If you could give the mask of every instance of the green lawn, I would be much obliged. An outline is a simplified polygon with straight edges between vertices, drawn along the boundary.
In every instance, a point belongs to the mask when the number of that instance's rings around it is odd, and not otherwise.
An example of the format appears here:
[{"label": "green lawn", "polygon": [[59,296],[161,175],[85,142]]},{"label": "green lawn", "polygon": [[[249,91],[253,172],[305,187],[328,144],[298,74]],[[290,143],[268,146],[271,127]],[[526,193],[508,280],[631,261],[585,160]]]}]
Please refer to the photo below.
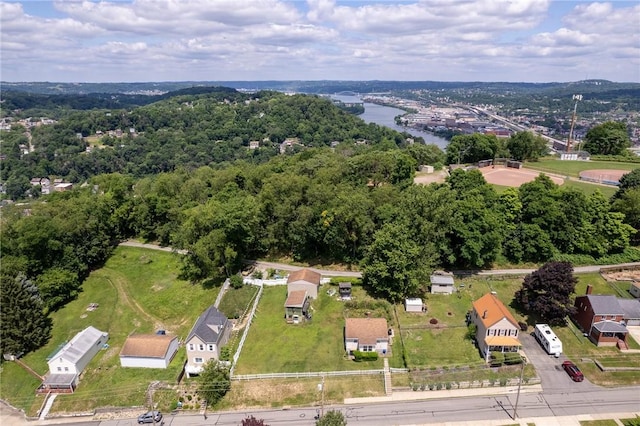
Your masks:
[{"label": "green lawn", "polygon": [[258,287],[254,286],[246,285],[238,289],[229,288],[223,297],[219,307],[219,310],[229,318],[236,319],[244,315],[249,308],[258,291]]},{"label": "green lawn", "polygon": [[578,177],[581,171],[595,169],[611,169],[628,170],[630,171],[640,167],[640,164],[636,163],[613,162],[605,161],[564,161],[553,158],[545,158],[535,162],[526,162],[524,167],[532,169],[569,176]]},{"label": "green lawn", "polygon": [[[456,278],[456,285],[459,291],[451,295],[435,294],[427,294],[424,299],[427,309],[426,314],[406,313],[403,306],[397,306],[396,310],[402,330],[402,341],[404,342],[407,366],[413,368],[450,367],[464,365],[484,365],[484,361],[474,344],[467,338],[466,315],[472,308],[473,301],[493,290],[508,308],[515,292],[521,286],[523,277],[484,277],[476,276],[462,279]],[[394,355],[391,363],[392,367],[402,367],[402,359]],[[509,308],[518,321],[523,320],[522,316],[513,309]],[[437,324],[429,324],[432,319],[437,320]]]},{"label": "green lawn", "polygon": [[301,324],[287,324],[284,319],[284,304],[287,292],[286,286],[277,286],[273,287],[265,287],[256,315],[235,370],[236,374],[246,374],[282,372],[326,371],[341,370],[376,369],[382,367],[382,361],[357,363],[348,359],[345,355],[343,336],[345,303],[337,300],[335,296],[331,297],[326,294],[327,285],[322,287],[317,299],[311,304],[312,320]]},{"label": "green lawn", "polygon": [[580,181],[569,180],[565,180],[563,187],[568,187],[575,188],[580,190],[586,195],[590,195],[596,192],[596,191],[600,191],[607,199],[611,198],[615,193],[617,191],[617,187],[612,186],[598,185],[586,182]]},{"label": "green lawn", "polygon": [[[215,301],[218,289],[207,290],[177,279],[176,275],[179,270],[179,259],[170,253],[129,247],[118,247],[102,269],[92,272],[83,285],[83,290],[76,299],[59,311],[52,314],[54,326],[51,341],[42,348],[24,357],[23,361],[42,375],[48,371],[46,359],[59,345],[69,340],[78,332],[90,325],[109,333],[109,348],[98,353],[85,370],[75,394],[58,397],[52,411],[82,411],[101,406],[123,406],[140,405],[144,403],[144,393],[150,381],[159,380],[174,383],[182,366],[185,356],[183,348],[178,353],[167,370],[120,368],[118,355],[127,336],[133,332],[150,333],[161,327],[184,338],[199,314]],[[33,395],[37,384],[27,373],[11,364],[7,364],[2,371],[2,398],[32,414],[40,407]],[[90,303],[99,303],[99,308],[94,311],[85,310]]]}]

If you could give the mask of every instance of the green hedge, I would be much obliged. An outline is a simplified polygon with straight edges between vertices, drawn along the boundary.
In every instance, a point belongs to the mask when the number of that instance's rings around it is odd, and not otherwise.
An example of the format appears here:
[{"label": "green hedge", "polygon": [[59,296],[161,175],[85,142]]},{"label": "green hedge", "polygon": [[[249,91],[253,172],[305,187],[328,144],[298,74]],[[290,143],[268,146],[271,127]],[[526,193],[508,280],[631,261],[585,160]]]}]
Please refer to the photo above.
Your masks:
[{"label": "green hedge", "polygon": [[364,361],[374,361],[378,360],[379,356],[377,352],[372,352],[354,351],[353,353],[355,360],[355,361],[359,362]]}]

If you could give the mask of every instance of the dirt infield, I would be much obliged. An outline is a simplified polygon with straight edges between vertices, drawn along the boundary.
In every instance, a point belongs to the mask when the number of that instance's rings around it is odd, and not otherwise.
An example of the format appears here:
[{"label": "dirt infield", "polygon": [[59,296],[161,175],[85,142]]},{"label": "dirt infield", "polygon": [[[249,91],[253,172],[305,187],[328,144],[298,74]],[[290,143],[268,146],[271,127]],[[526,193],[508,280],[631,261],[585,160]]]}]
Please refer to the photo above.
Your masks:
[{"label": "dirt infield", "polygon": [[[518,187],[523,184],[534,180],[541,172],[529,169],[521,169],[509,168],[502,166],[496,166],[495,168],[491,167],[484,167],[479,169],[488,183],[497,185],[514,187]],[[563,178],[547,174],[553,182],[561,186],[564,182]]]},{"label": "dirt infield", "polygon": [[621,170],[599,169],[581,171],[579,175],[581,180],[585,180],[585,181],[601,183],[613,185],[618,185],[621,177],[625,174],[630,172],[627,170]]}]

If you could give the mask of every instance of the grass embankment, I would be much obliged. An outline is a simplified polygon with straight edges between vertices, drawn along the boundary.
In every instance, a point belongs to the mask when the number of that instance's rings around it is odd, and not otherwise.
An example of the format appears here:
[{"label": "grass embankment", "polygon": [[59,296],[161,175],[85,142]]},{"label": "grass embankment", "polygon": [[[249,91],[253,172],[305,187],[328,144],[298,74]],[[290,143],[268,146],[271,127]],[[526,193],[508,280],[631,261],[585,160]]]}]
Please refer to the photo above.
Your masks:
[{"label": "grass embankment", "polygon": [[[118,355],[127,336],[132,333],[151,333],[160,328],[184,338],[199,314],[215,301],[219,288],[207,290],[178,279],[179,259],[170,253],[129,247],[118,247],[102,269],[93,272],[83,285],[83,290],[76,299],[59,311],[52,314],[54,326],[51,340],[46,346],[24,357],[23,361],[43,376],[49,370],[45,360],[58,346],[69,340],[78,332],[90,325],[109,333],[108,348],[98,353],[85,369],[77,390],[74,394],[61,396],[55,401],[52,412],[80,412],[103,406],[120,406],[143,405],[145,401],[145,392],[150,382],[158,380],[174,383],[185,359],[184,349],[179,350],[168,369],[140,369],[120,367]],[[41,398],[34,397],[34,392],[39,383],[16,365],[8,363],[3,365],[2,384],[2,398],[32,415],[40,408]],[[93,311],[86,311],[89,303],[99,303],[99,308]]]}]

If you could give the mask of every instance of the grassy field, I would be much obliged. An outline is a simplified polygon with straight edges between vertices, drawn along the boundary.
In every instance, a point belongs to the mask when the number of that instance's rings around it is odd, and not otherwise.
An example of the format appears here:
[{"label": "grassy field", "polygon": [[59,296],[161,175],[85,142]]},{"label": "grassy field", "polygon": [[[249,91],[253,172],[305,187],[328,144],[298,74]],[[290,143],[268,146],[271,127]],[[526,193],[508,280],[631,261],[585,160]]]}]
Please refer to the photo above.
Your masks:
[{"label": "grassy field", "polygon": [[613,162],[605,161],[564,161],[553,158],[545,158],[535,162],[526,162],[524,167],[545,172],[554,173],[567,176],[578,177],[580,172],[585,170],[598,169],[623,170],[628,170],[630,171],[640,167],[640,164],[636,163]]},{"label": "grassy field", "polygon": [[[287,291],[285,286],[265,287],[257,312],[235,371],[238,374],[346,370],[382,368],[382,360],[358,363],[350,360],[345,356],[343,333],[345,314],[344,302],[338,301],[335,296],[331,297],[326,293],[327,287],[323,286],[316,300],[311,304],[312,320],[299,325],[287,324],[284,319],[284,307]],[[359,299],[366,297],[360,287],[354,287],[354,298]],[[357,312],[350,312],[351,316],[356,316]]]},{"label": "grassy field", "polygon": [[[317,387],[322,378],[298,378],[296,379],[270,379],[251,381],[233,381],[231,390],[217,408],[221,410],[232,409],[236,410],[258,408],[292,406],[320,405],[321,395]],[[384,385],[382,375],[367,375],[365,376],[333,377],[325,377],[324,385],[325,391],[324,399],[325,405],[338,404],[343,404],[345,398],[384,396]]]},{"label": "grassy field", "polygon": [[[184,338],[199,314],[215,300],[218,289],[207,290],[177,279],[176,275],[179,268],[179,260],[170,253],[120,246],[102,268],[92,273],[83,286],[83,290],[77,299],[52,315],[54,326],[52,339],[46,346],[24,357],[23,361],[41,375],[47,372],[46,358],[61,344],[69,340],[79,331],[90,325],[109,333],[109,348],[98,353],[85,370],[76,393],[57,398],[53,410],[58,412],[73,411],[85,411],[96,406],[127,406],[144,403],[144,393],[150,381],[159,380],[174,383],[185,359],[184,348],[179,351],[168,369],[127,369],[120,367],[118,355],[127,336],[132,333],[150,333],[161,327]],[[38,382],[13,364],[3,365],[2,380],[2,398],[30,413],[40,408],[41,401],[33,395]],[[99,308],[94,311],[85,310],[90,303],[99,303]]]},{"label": "grassy field", "polygon": [[581,191],[586,195],[590,195],[596,192],[596,191],[600,191],[607,199],[611,198],[615,193],[617,191],[617,187],[611,186],[599,185],[580,181],[570,180],[565,180],[563,187],[568,187],[575,188]]}]

